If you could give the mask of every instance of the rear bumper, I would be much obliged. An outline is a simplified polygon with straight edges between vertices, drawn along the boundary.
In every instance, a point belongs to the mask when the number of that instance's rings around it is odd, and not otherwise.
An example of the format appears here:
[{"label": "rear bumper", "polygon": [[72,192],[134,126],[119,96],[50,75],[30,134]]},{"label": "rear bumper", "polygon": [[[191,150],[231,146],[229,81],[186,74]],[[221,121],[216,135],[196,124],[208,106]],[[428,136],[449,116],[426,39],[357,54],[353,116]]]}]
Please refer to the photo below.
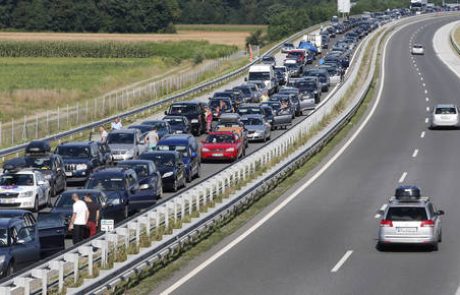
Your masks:
[{"label": "rear bumper", "polygon": [[399,236],[387,235],[385,236],[380,236],[378,242],[381,244],[419,244],[423,245],[428,244],[433,244],[437,242],[438,240],[436,236],[434,235],[429,235],[407,236]]}]

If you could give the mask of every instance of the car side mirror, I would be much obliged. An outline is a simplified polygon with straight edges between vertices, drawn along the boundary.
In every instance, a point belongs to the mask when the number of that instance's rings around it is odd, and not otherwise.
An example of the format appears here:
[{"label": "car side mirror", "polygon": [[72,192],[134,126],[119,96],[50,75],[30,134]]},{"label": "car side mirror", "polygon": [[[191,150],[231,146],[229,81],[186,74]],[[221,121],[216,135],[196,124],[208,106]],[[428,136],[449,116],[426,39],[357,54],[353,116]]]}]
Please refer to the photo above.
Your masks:
[{"label": "car side mirror", "polygon": [[101,205],[104,209],[107,205],[107,203],[105,202],[101,202]]},{"label": "car side mirror", "polygon": [[443,210],[438,210],[437,213],[437,215],[441,215],[439,216],[445,215],[445,211]]}]

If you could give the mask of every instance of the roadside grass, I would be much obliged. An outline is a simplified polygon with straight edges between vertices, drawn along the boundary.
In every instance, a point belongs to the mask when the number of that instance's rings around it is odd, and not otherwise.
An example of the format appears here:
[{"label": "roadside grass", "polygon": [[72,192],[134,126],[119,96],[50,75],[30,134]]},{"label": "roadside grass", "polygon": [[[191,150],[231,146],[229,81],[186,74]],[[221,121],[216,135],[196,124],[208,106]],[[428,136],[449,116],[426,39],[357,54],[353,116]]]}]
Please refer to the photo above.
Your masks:
[{"label": "roadside grass", "polygon": [[454,35],[454,41],[458,44],[460,44],[460,26],[458,26],[455,28]]},{"label": "roadside grass", "polygon": [[178,32],[185,31],[192,31],[215,32],[215,31],[222,32],[253,32],[257,30],[261,30],[266,31],[268,26],[266,25],[255,25],[249,24],[245,25],[223,24],[177,24],[175,26]]},{"label": "roadside grass", "polygon": [[[363,119],[375,95],[378,82],[378,76],[375,76],[364,99],[354,115],[346,125],[317,153],[273,188],[269,193],[260,198],[223,226],[219,227],[205,238],[181,254],[178,258],[161,268],[157,269],[148,276],[127,290],[123,290],[118,294],[137,295],[145,295],[150,294],[163,283],[184,267],[190,264],[190,262],[211,249],[226,238],[235,233],[251,220],[301,181],[328,157],[332,151],[338,147],[350,134],[355,126]],[[336,108],[334,112],[336,115],[345,106],[341,105]],[[363,73],[358,79],[357,84],[366,79]],[[380,61],[378,61],[374,73],[379,73],[379,65]],[[367,70],[370,64],[362,64]],[[325,118],[325,123],[331,118]],[[365,54],[369,56],[369,51]],[[349,100],[345,97],[344,101]]]}]

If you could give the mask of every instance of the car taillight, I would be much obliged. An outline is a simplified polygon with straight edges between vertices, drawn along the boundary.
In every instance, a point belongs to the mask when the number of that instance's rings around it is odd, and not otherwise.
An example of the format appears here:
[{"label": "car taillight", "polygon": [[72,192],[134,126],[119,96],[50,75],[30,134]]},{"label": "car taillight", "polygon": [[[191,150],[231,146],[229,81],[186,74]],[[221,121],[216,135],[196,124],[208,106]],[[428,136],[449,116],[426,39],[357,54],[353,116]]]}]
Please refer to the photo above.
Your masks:
[{"label": "car taillight", "polygon": [[393,227],[392,221],[390,220],[384,220],[386,219],[380,221],[380,226],[383,227]]},{"label": "car taillight", "polygon": [[423,220],[422,222],[421,220],[421,225],[419,226],[424,227],[434,227],[434,221],[432,220]]}]

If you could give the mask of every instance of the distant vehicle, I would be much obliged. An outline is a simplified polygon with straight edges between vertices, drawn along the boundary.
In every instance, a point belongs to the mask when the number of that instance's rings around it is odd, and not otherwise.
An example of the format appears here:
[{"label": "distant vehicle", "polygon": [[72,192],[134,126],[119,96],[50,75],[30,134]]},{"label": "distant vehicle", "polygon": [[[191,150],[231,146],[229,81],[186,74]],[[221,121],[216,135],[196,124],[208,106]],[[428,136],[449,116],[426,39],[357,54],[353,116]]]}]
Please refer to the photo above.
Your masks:
[{"label": "distant vehicle", "polygon": [[168,122],[161,120],[150,120],[142,122],[142,125],[149,125],[155,127],[159,136],[160,139],[164,136],[168,134],[172,134],[172,130]]},{"label": "distant vehicle", "polygon": [[412,55],[424,55],[424,49],[422,45],[418,44],[414,44],[411,50]]},{"label": "distant vehicle", "polygon": [[205,133],[206,129],[205,108],[206,104],[202,102],[192,101],[187,102],[177,102],[170,105],[169,110],[165,111],[165,115],[172,116],[183,116],[187,117],[187,118],[190,123],[191,127],[191,131],[194,135],[198,136]]},{"label": "distant vehicle", "polygon": [[186,178],[185,165],[182,158],[182,153],[175,151],[154,151],[150,152],[144,153],[140,156],[140,159],[153,161],[155,164],[161,175],[163,189],[175,192],[180,188],[186,186]]},{"label": "distant vehicle", "polygon": [[316,77],[304,77],[302,78],[291,79],[288,84],[288,86],[298,88],[301,93],[309,93],[314,97],[316,105],[320,102],[321,94],[321,87],[319,83],[319,79]]},{"label": "distant vehicle", "polygon": [[97,170],[89,177],[84,188],[104,192],[107,197],[107,204],[121,210],[122,213],[117,216],[116,220],[119,221],[126,219],[129,215],[130,209],[130,200],[135,198],[139,192],[140,187],[135,170],[115,167],[110,167]]},{"label": "distant vehicle", "polygon": [[15,272],[31,265],[52,253],[56,253],[64,249],[64,229],[63,220],[58,217],[50,219],[45,217],[35,225],[28,225],[25,220],[20,217],[10,218],[0,218],[0,255],[2,259],[0,264],[1,276],[5,277],[9,276]]},{"label": "distant vehicle", "polygon": [[304,35],[304,40],[307,41],[311,42],[316,48],[316,52],[317,54],[321,54],[322,53],[323,45],[323,39],[321,35],[320,34],[312,33],[305,36]]},{"label": "distant vehicle", "polygon": [[248,143],[247,131],[244,127],[244,125],[241,121],[241,116],[237,113],[233,114],[225,114],[221,116],[214,129],[214,131],[228,131],[236,133],[241,138],[245,145],[245,147],[247,147],[249,142]]},{"label": "distant vehicle", "polygon": [[319,54],[320,53],[319,50],[313,42],[309,41],[300,41],[297,47],[299,49],[303,49],[307,51],[309,55],[315,56]]},{"label": "distant vehicle", "polygon": [[247,80],[248,81],[263,81],[268,90],[268,94],[271,94],[277,91],[277,86],[275,73],[272,65],[262,64],[256,64],[258,65],[254,65],[249,68],[249,74]]},{"label": "distant vehicle", "polygon": [[327,71],[329,75],[331,85],[332,84],[336,84],[340,82],[340,75],[339,70],[336,66],[323,64],[318,67],[318,69],[323,69]]},{"label": "distant vehicle", "polygon": [[262,115],[267,121],[267,122],[271,123],[273,118],[273,110],[269,107],[265,107],[259,104],[254,104],[250,103],[252,104],[242,104],[238,110],[238,113],[240,116],[256,114]]},{"label": "distant vehicle", "polygon": [[245,155],[245,145],[243,139],[238,135],[233,132],[229,131],[217,131],[215,132],[210,132],[204,141],[202,141],[201,149],[201,153],[203,161],[208,160],[237,160]]},{"label": "distant vehicle", "polygon": [[438,243],[442,241],[442,232],[441,217],[445,212],[441,210],[436,210],[429,197],[422,197],[419,188],[415,186],[401,186],[396,189],[395,196],[390,199],[387,207],[381,214],[382,218],[380,223],[377,246],[379,250],[385,250],[387,246],[402,244],[414,244],[424,246],[430,246],[434,251],[438,251]]},{"label": "distant vehicle", "polygon": [[318,77],[322,92],[327,92],[329,91],[330,83],[330,79],[327,70],[316,68],[315,69],[311,69],[306,71],[303,75],[305,77],[311,76]]},{"label": "distant vehicle", "polygon": [[278,66],[273,69],[275,69],[275,73],[278,81],[278,85],[281,86],[286,84],[289,79],[289,74],[290,74],[286,66]]},{"label": "distant vehicle", "polygon": [[262,63],[264,64],[271,65],[273,67],[277,66],[276,65],[276,60],[274,56],[263,56],[262,59]]},{"label": "distant vehicle", "polygon": [[282,53],[287,53],[291,50],[295,49],[295,48],[294,44],[290,43],[284,43],[281,50]]},{"label": "distant vehicle", "polygon": [[170,124],[172,134],[190,134],[191,132],[191,124],[189,120],[188,120],[186,116],[170,115],[163,117],[163,119],[161,120],[168,122],[169,126]]},{"label": "distant vehicle", "polygon": [[243,96],[243,103],[258,102],[260,101],[260,93],[255,89],[254,85],[243,84],[239,86],[233,88],[233,90],[240,90]]},{"label": "distant vehicle", "polygon": [[67,142],[59,144],[56,148],[55,153],[59,155],[63,158],[67,180],[68,184],[73,183],[84,183],[95,168],[105,165],[105,162],[102,154],[100,153],[98,144],[92,140],[88,142]]},{"label": "distant vehicle", "polygon": [[231,101],[235,109],[239,106],[238,105],[244,102],[244,96],[242,92],[238,89],[227,89],[227,90],[219,92],[216,92],[213,94],[213,98],[218,98],[216,99],[223,98],[229,98]]},{"label": "distant vehicle", "polygon": [[18,172],[12,173],[8,172],[0,176],[0,207],[7,208],[12,208],[29,209],[38,212],[39,208],[43,206],[51,206],[51,195],[49,182],[46,181],[42,173],[35,170],[25,169]]},{"label": "distant vehicle", "polygon": [[235,107],[230,97],[215,97],[209,99],[209,106],[213,116],[213,119],[216,120],[221,116],[221,114],[227,113],[231,113],[235,111]]},{"label": "distant vehicle", "polygon": [[294,59],[286,59],[284,63],[284,65],[286,68],[289,74],[289,77],[299,77],[303,72],[303,65],[296,60]]},{"label": "distant vehicle", "polygon": [[156,203],[158,199],[161,199],[163,193],[161,175],[153,161],[138,159],[136,160],[128,160],[119,162],[116,166],[122,168],[133,169],[136,173],[139,184],[139,189],[136,194],[131,196],[129,202],[130,210],[139,211],[148,207]]},{"label": "distant vehicle", "polygon": [[273,111],[273,120],[271,124],[274,130],[275,129],[281,129],[279,128],[285,129],[290,125],[292,124],[292,119],[294,114],[292,112],[290,108],[286,109],[282,109],[281,107],[281,103],[278,101],[268,101],[261,104],[261,106],[263,106],[270,107]]},{"label": "distant vehicle", "polygon": [[301,65],[305,65],[307,62],[307,52],[303,49],[297,49],[289,51],[286,57],[286,60],[290,59],[294,59],[295,61]]},{"label": "distant vehicle", "polygon": [[263,115],[253,114],[255,115],[246,115],[241,118],[241,120],[248,131],[248,137],[249,141],[263,141],[265,142],[271,139],[271,125],[268,123]]},{"label": "distant vehicle", "polygon": [[186,177],[187,182],[191,182],[195,177],[198,178],[201,176],[201,158],[199,145],[196,139],[191,135],[187,135],[183,134],[181,135],[170,135],[166,136],[159,141],[156,147],[156,150],[161,151],[176,151],[181,153],[185,165]]},{"label": "distant vehicle", "polygon": [[270,101],[276,101],[280,102],[281,106],[281,110],[288,111],[292,114],[292,119],[294,119],[296,115],[296,114],[300,115],[297,106],[294,102],[294,98],[295,94],[293,93],[278,93],[270,97]]},{"label": "distant vehicle", "polygon": [[118,161],[131,159],[135,159],[145,150],[145,146],[141,144],[141,131],[137,129],[122,129],[118,130],[114,130],[110,131],[107,138],[107,142],[113,154],[114,161]]},{"label": "distant vehicle", "polygon": [[295,105],[296,115],[298,116],[303,115],[306,111],[311,110],[315,108],[315,100],[313,96],[308,92],[300,92],[299,88],[291,87],[282,87],[279,92],[279,94],[281,94],[288,93],[293,94],[292,100]]},{"label": "distant vehicle", "polygon": [[431,116],[431,122],[430,129],[440,128],[444,127],[445,128],[449,127],[456,128],[460,127],[459,109],[457,105],[451,104],[437,104],[433,109]]}]

